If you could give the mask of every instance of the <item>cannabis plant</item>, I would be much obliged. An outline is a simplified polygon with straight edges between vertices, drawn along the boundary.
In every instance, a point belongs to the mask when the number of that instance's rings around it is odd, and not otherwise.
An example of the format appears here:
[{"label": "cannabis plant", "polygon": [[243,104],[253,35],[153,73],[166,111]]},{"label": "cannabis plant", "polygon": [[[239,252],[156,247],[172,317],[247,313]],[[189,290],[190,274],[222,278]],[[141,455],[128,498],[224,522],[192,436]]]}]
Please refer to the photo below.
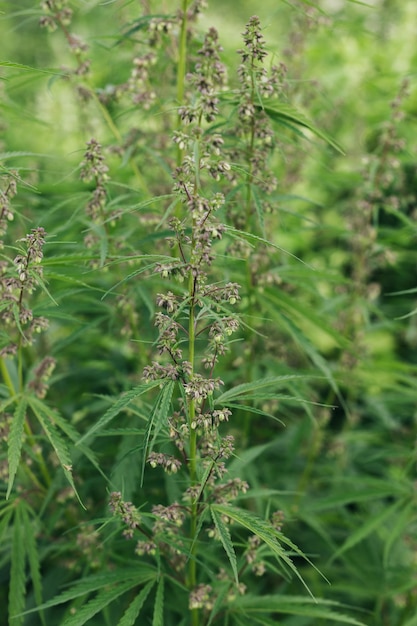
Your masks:
[{"label": "cannabis plant", "polygon": [[[88,3],[46,0],[4,10],[5,81],[0,94],[4,143],[0,157],[0,471],[0,601],[5,608],[0,623],[14,626],[151,625],[158,626],[367,624],[397,626],[415,625],[415,501],[414,484],[415,394],[413,274],[415,219],[411,128],[406,113],[413,110],[412,80],[397,76],[378,86],[388,102],[358,118],[357,88],[370,89],[360,71],[349,73],[346,51],[361,47],[369,29],[390,44],[385,13],[376,16],[357,3],[272,3],[235,5],[229,43],[227,3],[196,0]],[[360,59],[376,77],[381,53],[370,47]],[[407,10],[394,1],[398,24],[410,19]],[[34,46],[16,45],[22,31]]]}]

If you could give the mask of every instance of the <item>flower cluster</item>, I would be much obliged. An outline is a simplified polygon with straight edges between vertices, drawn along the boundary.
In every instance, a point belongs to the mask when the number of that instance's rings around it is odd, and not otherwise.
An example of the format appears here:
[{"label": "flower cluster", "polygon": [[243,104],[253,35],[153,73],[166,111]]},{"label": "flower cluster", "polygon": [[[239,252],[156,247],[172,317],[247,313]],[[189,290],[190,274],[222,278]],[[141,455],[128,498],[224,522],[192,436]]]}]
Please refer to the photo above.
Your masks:
[{"label": "flower cluster", "polygon": [[[400,158],[405,149],[405,141],[400,134],[400,124],[404,116],[403,103],[408,95],[409,85],[406,79],[401,85],[397,94],[391,104],[391,113],[371,150],[363,159],[362,176],[362,184],[357,187],[355,201],[347,209],[346,222],[348,231],[350,231],[349,244],[352,253],[351,284],[345,287],[340,286],[339,291],[346,294],[350,304],[342,312],[338,321],[338,326],[352,341],[351,346],[342,354],[342,363],[349,370],[355,367],[368,351],[363,338],[368,312],[365,307],[358,306],[358,300],[367,303],[377,299],[381,291],[380,284],[371,280],[372,275],[391,262],[396,253],[379,243],[377,230],[380,212],[395,213],[412,209],[416,204],[416,195],[408,190]],[[414,217],[417,217],[417,212],[414,208]]]},{"label": "flower cluster", "polygon": [[[189,124],[196,121],[200,124],[203,118],[208,122],[212,122],[218,113],[218,108],[219,100],[217,91],[225,86],[227,78],[226,69],[220,60],[220,53],[222,49],[218,41],[218,32],[213,28],[211,28],[205,38],[203,46],[198,52],[200,59],[195,68],[195,72],[187,76],[189,84],[197,91],[200,97],[193,102],[179,109],[179,116],[184,123]],[[178,142],[178,135],[175,140]]]},{"label": "flower cluster", "polygon": [[[257,186],[265,193],[270,193],[276,189],[277,182],[274,172],[270,169],[268,162],[275,145],[274,133],[263,103],[265,99],[282,96],[286,82],[286,69],[285,64],[273,65],[268,73],[264,65],[267,54],[265,41],[261,31],[260,19],[256,16],[252,16],[249,21],[243,34],[244,46],[239,52],[241,57],[241,63],[238,69],[239,87],[237,94],[237,122],[230,132],[241,138],[244,149],[239,144],[239,149],[233,148],[230,152],[230,160],[237,163],[244,158],[246,197],[244,201],[246,206],[244,211],[229,210],[229,216],[237,227],[248,231],[251,217],[255,210],[255,206],[252,202],[252,187]],[[266,206],[261,209],[266,213]],[[237,177],[234,173],[233,180]]]},{"label": "flower cluster", "polygon": [[200,584],[194,589],[190,592],[189,599],[189,609],[202,609],[211,610],[213,606],[213,599],[211,598],[212,592],[212,586],[205,584]]},{"label": "flower cluster", "polygon": [[[218,217],[224,210],[225,196],[216,189],[211,193],[206,193],[207,181],[210,188],[222,180],[229,181],[232,167],[223,152],[223,138],[211,126],[216,118],[220,104],[219,91],[225,86],[226,74],[220,59],[220,47],[216,30],[210,29],[199,52],[195,71],[187,75],[188,89],[178,115],[183,124],[174,133],[173,142],[179,147],[180,157],[173,173],[174,191],[177,197],[175,212],[168,220],[169,232],[167,242],[172,252],[167,261],[156,263],[155,270],[161,279],[168,282],[167,288],[159,290],[155,299],[158,309],[154,321],[159,336],[155,342],[156,359],[143,368],[143,381],[158,381],[162,389],[175,389],[171,400],[172,410],[158,433],[164,437],[163,452],[157,449],[159,435],[154,441],[146,460],[149,468],[161,468],[168,474],[180,474],[183,493],[178,501],[152,506],[153,524],[151,530],[139,528],[145,536],[136,544],[136,554],[150,557],[162,555],[176,572],[181,572],[190,564],[190,551],[199,540],[194,534],[198,517],[209,503],[227,504],[249,489],[248,484],[240,478],[227,479],[226,463],[234,451],[233,435],[222,433],[232,415],[231,409],[215,400],[216,393],[224,383],[215,373],[217,361],[227,353],[232,335],[239,330],[239,320],[232,310],[240,301],[240,285],[230,280],[219,280],[216,268],[216,247],[221,246],[227,228]],[[186,583],[190,591],[189,602],[191,610],[211,606],[212,589],[191,576]],[[137,62],[137,87],[143,88],[147,80],[148,65]],[[129,518],[130,503],[125,503],[120,515]]]},{"label": "flower cluster", "polygon": [[41,362],[37,367],[34,372],[35,376],[33,380],[29,382],[28,388],[33,390],[36,395],[40,398],[44,398],[48,390],[48,382],[54,370],[56,365],[56,361],[53,357],[47,356]]},{"label": "flower cluster", "polygon": [[[43,317],[34,317],[32,310],[25,305],[25,296],[32,294],[42,277],[43,271],[40,264],[43,258],[43,249],[46,233],[42,226],[33,229],[27,236],[18,241],[24,245],[18,255],[14,258],[12,271],[6,262],[2,265],[0,279],[0,296],[3,304],[0,318],[9,330],[8,336],[9,340],[0,350],[0,356],[11,355],[16,353],[18,345],[32,345],[34,334],[41,332],[47,328],[48,320]],[[18,334],[17,338],[13,339],[9,329],[14,326],[17,330]]]},{"label": "flower cluster", "polygon": [[115,222],[121,217],[119,211],[106,212],[108,173],[109,169],[105,162],[102,146],[96,139],[93,138],[87,142],[87,148],[82,162],[80,168],[80,179],[87,183],[92,181],[94,184],[94,188],[86,205],[86,214],[91,221],[92,227],[85,237],[84,241],[87,248],[92,248],[98,244],[100,239],[100,229],[103,229],[107,233],[109,226],[114,226]]},{"label": "flower cluster", "polygon": [[[73,16],[73,11],[68,5],[68,0],[42,0],[41,7],[45,14],[40,18],[40,26],[46,28],[51,32],[60,29],[63,33],[67,41],[70,50],[75,57],[78,66],[73,70],[66,69],[67,75],[72,75],[83,76],[89,73],[90,67],[90,60],[85,56],[89,46],[83,41],[81,37],[69,31]],[[79,95],[88,99],[90,96],[88,89],[84,87],[79,87]]]},{"label": "flower cluster", "polygon": [[40,19],[40,25],[46,28],[51,32],[55,31],[59,26],[68,27],[71,23],[73,13],[72,9],[67,6],[68,2],[65,0],[45,0],[41,2],[41,9],[46,13]]},{"label": "flower cluster", "polygon": [[133,60],[133,67],[126,87],[126,91],[131,94],[132,100],[135,105],[139,105],[145,110],[150,108],[156,97],[155,91],[150,87],[149,74],[150,67],[156,64],[156,56],[152,51],[144,55],[135,57]]},{"label": "flower cluster", "polygon": [[156,468],[157,466],[161,466],[168,473],[177,473],[181,466],[181,462],[173,456],[161,453],[151,452],[149,455],[147,460],[152,468]]},{"label": "flower cluster", "polygon": [[13,221],[14,215],[11,205],[11,201],[17,193],[17,185],[16,181],[17,177],[17,172],[11,172],[6,176],[4,177],[3,188],[0,186],[0,249],[3,249],[3,240],[1,239],[6,233],[9,222]]},{"label": "flower cluster", "polygon": [[127,502],[123,501],[122,494],[119,492],[113,492],[110,494],[109,507],[113,514],[121,520],[127,528],[123,531],[123,535],[126,539],[130,539],[134,536],[134,531],[140,527],[141,521],[141,517],[138,511],[132,502]]}]

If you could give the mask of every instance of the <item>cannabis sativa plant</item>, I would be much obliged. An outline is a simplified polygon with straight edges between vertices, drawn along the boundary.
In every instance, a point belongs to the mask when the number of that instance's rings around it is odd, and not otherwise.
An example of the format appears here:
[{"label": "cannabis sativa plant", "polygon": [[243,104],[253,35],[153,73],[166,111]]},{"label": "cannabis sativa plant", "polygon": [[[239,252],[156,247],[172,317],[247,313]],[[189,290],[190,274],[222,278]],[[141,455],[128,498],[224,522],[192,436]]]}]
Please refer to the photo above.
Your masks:
[{"label": "cannabis sativa plant", "polygon": [[[371,623],[413,624],[413,458],[410,443],[416,438],[411,408],[414,390],[408,351],[414,331],[398,318],[394,296],[387,307],[387,284],[406,290],[413,256],[409,233],[415,233],[410,173],[413,159],[396,140],[409,102],[401,94],[393,108],[395,121],[381,133],[372,119],[367,166],[352,196],[333,196],[345,171],[356,168],[361,150],[350,110],[355,92],[355,120],[361,120],[362,68],[373,60],[365,51],[346,105],[342,97],[352,72],[333,61],[350,50],[349,68],[354,67],[362,20],[355,21],[354,45],[345,46],[339,4],[326,3],[326,12],[303,2],[265,4],[255,8],[271,23],[266,44],[259,17],[242,20],[243,43],[222,51],[214,28],[203,39],[197,19],[205,2],[80,3],[52,0],[33,6],[25,0],[0,22],[13,25],[3,39],[4,50],[21,63],[7,64],[1,87],[3,124],[1,226],[8,226],[1,255],[2,277],[1,490],[1,605],[8,604],[7,621],[16,624],[182,624],[361,623],[338,604],[316,598],[330,597],[366,608]],[[295,102],[337,135],[346,124],[347,157],[334,155],[339,145],[291,104]],[[320,564],[332,587],[303,556],[303,551]],[[381,11],[366,24],[371,32],[385,21]],[[23,30],[37,45],[14,46]],[[379,80],[378,112],[390,79]],[[392,349],[383,343],[375,352],[374,337],[392,338]],[[317,137],[328,142],[328,154],[317,150]],[[302,578],[316,597],[301,595]],[[43,320],[42,333],[30,332],[38,319]],[[234,9],[233,26],[243,10],[243,3]],[[228,5],[222,4],[220,24],[227,19]],[[337,92],[328,86],[342,72]],[[388,357],[384,377],[380,356]],[[331,72],[323,51],[332,57]]]}]

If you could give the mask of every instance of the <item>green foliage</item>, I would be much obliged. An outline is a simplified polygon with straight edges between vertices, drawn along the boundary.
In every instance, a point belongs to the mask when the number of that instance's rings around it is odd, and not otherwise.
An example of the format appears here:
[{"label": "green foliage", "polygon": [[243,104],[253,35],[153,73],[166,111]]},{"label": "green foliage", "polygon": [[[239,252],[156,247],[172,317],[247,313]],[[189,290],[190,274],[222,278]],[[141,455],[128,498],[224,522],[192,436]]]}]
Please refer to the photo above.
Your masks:
[{"label": "green foliage", "polygon": [[416,622],[416,357],[416,134],[415,37],[416,3],[411,0],[346,1],[266,0],[262,3],[191,0],[81,3],[69,0],[1,4],[0,165],[0,599],[0,626],[99,626],[324,625],[413,626]]}]

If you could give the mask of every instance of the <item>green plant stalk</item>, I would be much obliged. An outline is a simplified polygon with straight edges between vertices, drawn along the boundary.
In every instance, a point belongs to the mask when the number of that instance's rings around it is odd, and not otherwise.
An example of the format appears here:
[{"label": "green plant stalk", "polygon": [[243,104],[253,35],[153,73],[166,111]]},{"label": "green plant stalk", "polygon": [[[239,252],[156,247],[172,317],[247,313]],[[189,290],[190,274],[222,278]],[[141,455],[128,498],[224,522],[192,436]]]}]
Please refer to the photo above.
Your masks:
[{"label": "green plant stalk", "polygon": [[[194,589],[197,582],[197,533],[198,511],[198,497],[191,503],[190,537],[191,546],[188,570],[188,585],[190,590]],[[195,327],[195,304],[196,288],[197,282],[192,272],[190,271],[188,288],[188,292],[190,304],[189,313],[188,338],[188,355],[191,366],[191,377],[194,373],[195,367],[195,342],[196,338]],[[191,486],[195,485],[197,481],[197,434],[196,429],[192,427],[195,417],[195,399],[191,397],[188,403],[189,433],[189,473]],[[200,165],[199,140],[196,140],[194,148],[194,162],[195,172],[194,193],[196,193],[200,185],[199,171]],[[192,626],[199,626],[199,609],[191,609],[191,614]],[[194,234],[196,226],[195,220],[193,217],[192,230],[192,237],[190,258],[193,259],[195,248],[195,239]],[[202,119],[200,114],[199,125],[201,124]],[[188,3],[184,1],[184,6]]]},{"label": "green plant stalk", "polygon": [[[197,498],[191,504],[190,534],[191,546],[191,550],[188,567],[188,586],[190,590],[195,588],[197,579],[196,560],[197,547],[196,542],[198,507]],[[194,398],[190,398],[188,405],[189,431],[189,473],[191,485],[195,485],[197,478],[197,433],[195,428],[191,428],[195,417],[195,402]],[[189,360],[191,364],[191,375],[193,374],[195,362],[195,318],[194,289],[195,291],[194,277],[190,273],[189,282],[190,312],[189,313]],[[191,609],[192,626],[198,626],[199,622],[199,616],[198,609]]]},{"label": "green plant stalk", "polygon": [[[178,51],[177,78],[176,92],[177,106],[179,107],[183,105],[184,100],[187,54],[187,11],[189,0],[182,0],[181,11],[182,12]],[[177,166],[180,166],[183,158],[183,151],[177,144],[177,154],[176,158]],[[176,217],[181,219],[181,203],[177,202],[175,213]],[[177,115],[176,127],[177,131],[181,125],[181,119],[179,115]]]},{"label": "green plant stalk", "polygon": [[[177,72],[177,101],[178,107],[182,105],[184,98],[187,51],[187,11],[189,0],[182,0],[181,12],[182,12],[179,42],[178,69]],[[179,127],[181,121],[178,116],[177,127]],[[181,151],[179,151],[179,152],[181,156]]]},{"label": "green plant stalk", "polygon": [[[255,124],[253,116],[251,122],[250,139],[247,153],[248,167],[248,171],[246,179],[245,220],[244,231],[250,231],[252,196],[253,170],[252,159],[255,141]],[[250,259],[246,259],[246,287],[248,302],[247,314],[249,319],[251,319],[252,311],[252,300],[253,288],[250,261]],[[243,433],[245,441],[249,441],[250,437],[251,415],[249,411],[245,411],[243,423]],[[252,370],[253,360],[249,357],[246,361],[246,369],[245,378],[246,382],[250,382],[252,378]],[[255,94],[254,63],[252,58],[251,85],[251,101],[254,105]],[[248,343],[249,350],[252,351],[252,337],[250,335]]]}]

